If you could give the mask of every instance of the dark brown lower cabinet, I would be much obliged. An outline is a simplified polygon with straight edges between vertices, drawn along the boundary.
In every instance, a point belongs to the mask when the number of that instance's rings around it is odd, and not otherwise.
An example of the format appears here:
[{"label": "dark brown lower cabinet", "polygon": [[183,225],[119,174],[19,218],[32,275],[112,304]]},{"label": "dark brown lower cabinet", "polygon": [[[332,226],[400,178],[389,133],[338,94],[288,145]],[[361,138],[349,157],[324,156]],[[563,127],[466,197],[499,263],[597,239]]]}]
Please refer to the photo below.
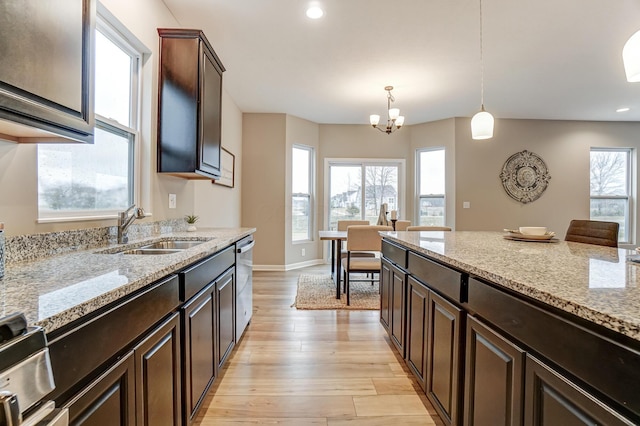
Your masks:
[{"label": "dark brown lower cabinet", "polygon": [[634,423],[624,418],[609,407],[604,402],[572,383],[564,377],[531,355],[526,355],[525,408],[524,426],[543,425],[551,426],[556,425],[568,426],[589,425],[633,425]]},{"label": "dark brown lower cabinet", "polygon": [[95,426],[111,426],[140,425],[148,426],[177,425],[181,424],[181,413],[180,332],[179,314],[175,313],[145,337],[133,350],[124,356],[65,405],[69,408],[71,425]]},{"label": "dark brown lower cabinet", "polygon": [[216,312],[217,318],[218,354],[217,359],[218,367],[222,367],[235,345],[235,268],[232,268],[216,280],[216,299],[217,307]]},{"label": "dark brown lower cabinet", "polygon": [[433,404],[444,423],[448,425],[458,425],[462,399],[461,386],[462,354],[465,312],[434,292],[429,292],[428,324],[426,394],[429,399]]},{"label": "dark brown lower cabinet", "polygon": [[403,358],[405,357],[405,329],[406,319],[405,315],[406,281],[407,273],[392,265],[390,266],[391,274],[390,279],[391,307],[390,312],[391,316],[390,321],[390,336],[391,340],[394,344]]},{"label": "dark brown lower cabinet", "polygon": [[85,388],[65,405],[69,410],[69,425],[74,426],[78,425],[89,426],[132,426],[136,424],[135,413],[135,367],[134,352],[129,352],[114,365]]},{"label": "dark brown lower cabinet", "polygon": [[203,398],[216,376],[215,349],[215,319],[214,310],[215,306],[214,299],[215,293],[213,289],[215,284],[211,282],[201,293],[186,304],[182,309],[182,313],[184,333],[184,382],[185,416],[184,424],[188,424],[195,414]]},{"label": "dark brown lower cabinet", "polygon": [[522,424],[524,373],[525,352],[517,346],[481,323],[471,315],[467,317],[466,338],[465,396],[464,403],[464,426],[482,426],[486,425],[499,426],[514,426]]},{"label": "dark brown lower cabinet", "polygon": [[422,284],[409,276],[407,283],[407,328],[406,351],[406,362],[424,391],[426,384],[426,378],[427,350],[426,345],[427,339],[428,317],[428,306],[429,290]]},{"label": "dark brown lower cabinet", "polygon": [[181,425],[182,411],[181,361],[180,356],[180,317],[178,312],[174,314],[134,348],[136,384],[136,425],[141,426]]},{"label": "dark brown lower cabinet", "polygon": [[391,273],[390,264],[383,257],[381,266],[380,285],[381,306],[380,315],[380,321],[384,328],[389,332],[390,321],[391,317],[391,279],[392,275]]}]

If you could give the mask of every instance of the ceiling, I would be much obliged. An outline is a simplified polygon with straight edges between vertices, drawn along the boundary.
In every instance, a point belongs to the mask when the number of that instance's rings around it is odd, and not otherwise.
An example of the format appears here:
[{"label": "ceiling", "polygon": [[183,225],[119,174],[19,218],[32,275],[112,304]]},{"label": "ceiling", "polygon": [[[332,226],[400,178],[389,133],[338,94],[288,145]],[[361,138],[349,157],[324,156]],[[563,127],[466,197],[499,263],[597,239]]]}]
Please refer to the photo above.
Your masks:
[{"label": "ceiling", "polygon": [[[481,102],[480,18],[479,0],[319,0],[326,14],[320,20],[311,20],[305,16],[308,0],[163,0],[182,27],[202,29],[225,65],[224,84],[226,90],[242,112],[286,113],[319,123],[350,124],[368,124],[369,114],[386,114],[386,85],[394,85],[395,104],[409,125],[454,117],[470,117],[479,110]],[[640,28],[640,0],[483,0],[484,105],[497,118],[627,121],[640,121],[640,83],[626,83],[621,54],[625,41]],[[632,107],[628,113],[616,113],[619,107]]]}]

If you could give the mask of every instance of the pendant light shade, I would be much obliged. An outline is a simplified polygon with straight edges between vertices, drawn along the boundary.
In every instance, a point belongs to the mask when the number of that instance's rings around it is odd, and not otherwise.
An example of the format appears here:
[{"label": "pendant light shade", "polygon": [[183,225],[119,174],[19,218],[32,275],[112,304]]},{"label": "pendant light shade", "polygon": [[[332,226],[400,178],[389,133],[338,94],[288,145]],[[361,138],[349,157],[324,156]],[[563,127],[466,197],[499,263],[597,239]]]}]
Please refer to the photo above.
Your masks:
[{"label": "pendant light shade", "polygon": [[633,35],[629,39],[624,45],[622,54],[623,56],[623,60],[626,76],[628,82],[640,82],[640,30]]},{"label": "pendant light shade", "polygon": [[477,113],[472,117],[471,126],[472,139],[477,140],[489,139],[493,137],[494,121],[494,117],[484,109],[484,71],[483,48],[483,35],[482,0],[479,1],[480,23],[480,51],[481,73],[481,111]]},{"label": "pendant light shade", "polygon": [[473,117],[471,123],[472,139],[477,140],[489,139],[493,137],[494,122],[494,118],[489,112],[485,111],[483,106],[480,112],[476,113]]}]

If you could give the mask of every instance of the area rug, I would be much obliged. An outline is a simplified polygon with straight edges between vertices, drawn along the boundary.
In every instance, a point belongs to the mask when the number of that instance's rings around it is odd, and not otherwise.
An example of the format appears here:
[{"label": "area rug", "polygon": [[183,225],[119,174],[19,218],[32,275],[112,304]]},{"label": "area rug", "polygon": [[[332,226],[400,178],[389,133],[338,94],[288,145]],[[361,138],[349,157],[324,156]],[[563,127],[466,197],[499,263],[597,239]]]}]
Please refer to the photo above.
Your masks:
[{"label": "area rug", "polygon": [[292,306],[298,309],[311,310],[345,309],[358,310],[376,310],[380,309],[380,298],[378,282],[374,282],[373,287],[370,282],[350,282],[350,306],[346,305],[346,294],[342,294],[340,299],[336,299],[336,285],[330,275],[323,275],[301,274],[298,281],[296,300]]}]

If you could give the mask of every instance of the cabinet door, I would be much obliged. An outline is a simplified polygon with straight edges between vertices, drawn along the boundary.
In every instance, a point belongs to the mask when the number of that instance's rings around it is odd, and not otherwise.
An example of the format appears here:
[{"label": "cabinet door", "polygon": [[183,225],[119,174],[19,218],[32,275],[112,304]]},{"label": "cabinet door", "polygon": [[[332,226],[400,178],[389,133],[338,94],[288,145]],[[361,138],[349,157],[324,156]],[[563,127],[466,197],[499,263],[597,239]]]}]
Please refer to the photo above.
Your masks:
[{"label": "cabinet door", "polygon": [[570,382],[564,377],[532,356],[527,354],[526,361],[525,409],[524,422],[525,426],[542,425],[552,426],[557,425],[567,426],[590,425],[630,425],[635,424],[626,419],[592,395]]},{"label": "cabinet door", "polygon": [[406,274],[392,265],[391,270],[391,278],[390,282],[391,286],[391,319],[390,328],[391,332],[390,336],[392,341],[404,359],[405,353],[405,320]]},{"label": "cabinet door", "polygon": [[218,345],[218,366],[221,367],[235,345],[235,268],[232,269],[216,280],[216,297],[217,307],[216,311],[217,317]]},{"label": "cabinet door", "polygon": [[69,425],[74,426],[135,426],[135,379],[134,375],[135,365],[133,352],[130,352],[102,375],[83,390],[64,406],[69,409]]},{"label": "cabinet door", "polygon": [[428,298],[429,290],[423,285],[409,276],[407,288],[407,327],[406,358],[408,366],[415,376],[424,391],[426,382],[425,368],[426,370],[426,351],[428,316]]},{"label": "cabinet door", "polygon": [[471,316],[467,316],[466,347],[464,422],[465,426],[499,425],[514,426],[522,424],[522,410],[524,363],[525,355],[523,350],[488,328]]},{"label": "cabinet door", "polygon": [[184,362],[185,418],[185,425],[194,416],[203,398],[216,376],[215,343],[214,286],[213,282],[196,297],[186,304],[182,310],[182,317],[184,333]]},{"label": "cabinet door", "polygon": [[381,302],[380,321],[384,328],[389,332],[390,315],[391,305],[391,270],[388,262],[383,257],[381,265],[380,288]]},{"label": "cabinet door", "polygon": [[145,426],[179,425],[181,421],[181,408],[182,404],[181,391],[180,333],[179,313],[174,313],[170,318],[157,328],[134,348],[136,376],[136,415],[137,425]]},{"label": "cabinet door", "polygon": [[453,304],[431,291],[429,295],[427,361],[427,370],[426,393],[444,422],[449,425],[457,425],[459,420],[459,412],[461,399],[460,378],[460,372],[462,368],[461,349],[462,343],[464,312]]},{"label": "cabinet door", "polygon": [[[52,132],[82,142],[93,143],[94,112],[93,60],[96,4],[96,0],[71,0],[59,2],[44,2],[36,0],[0,1],[0,50],[2,58],[0,62],[0,118]],[[3,128],[4,123],[0,123],[0,132],[22,137],[22,132],[11,127]],[[44,141],[53,139],[50,134]]]},{"label": "cabinet door", "polygon": [[200,140],[198,160],[198,170],[214,175],[220,176],[221,144],[221,102],[222,72],[216,65],[215,60],[210,52],[205,48],[203,48],[202,63],[202,74],[203,82],[201,90],[200,119],[200,129],[201,135]]}]

